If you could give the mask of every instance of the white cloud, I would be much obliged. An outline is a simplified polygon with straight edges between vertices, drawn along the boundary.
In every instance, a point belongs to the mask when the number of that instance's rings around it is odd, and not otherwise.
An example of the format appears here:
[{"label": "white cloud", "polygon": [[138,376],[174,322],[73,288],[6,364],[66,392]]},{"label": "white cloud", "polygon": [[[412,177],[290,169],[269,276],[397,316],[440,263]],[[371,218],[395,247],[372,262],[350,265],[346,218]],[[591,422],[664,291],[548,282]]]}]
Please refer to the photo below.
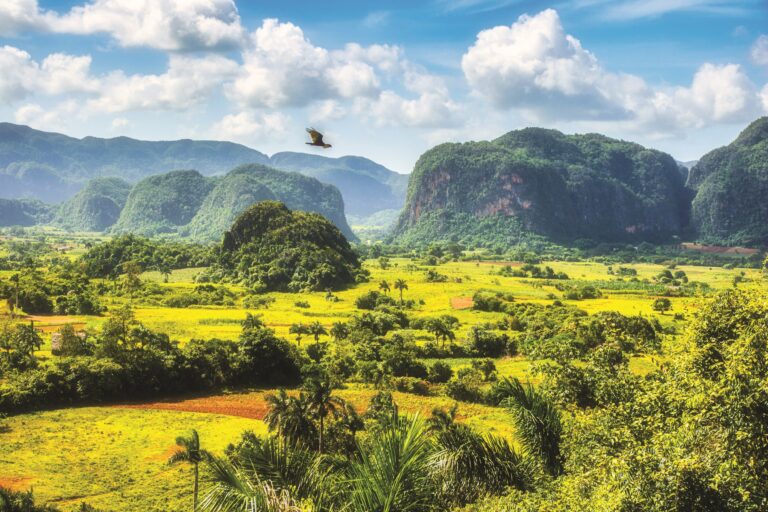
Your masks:
[{"label": "white cloud", "polygon": [[38,11],[37,0],[3,0],[0,4],[0,36],[13,36],[28,30],[42,28],[42,20]]},{"label": "white cloud", "polygon": [[243,106],[264,107],[304,106],[314,101],[333,99],[350,99],[375,96],[380,91],[380,81],[377,71],[389,71],[396,67],[400,51],[392,47],[375,45],[367,48],[356,45],[348,45],[342,50],[332,51],[313,45],[305,36],[301,28],[291,23],[282,23],[274,19],[267,19],[251,36],[251,44],[243,53],[243,64],[240,74],[228,90],[229,97]]},{"label": "white cloud", "polygon": [[578,0],[566,5],[573,8],[593,8],[600,9],[599,17],[606,20],[619,21],[627,21],[639,19],[660,17],[673,12],[698,12],[728,16],[740,16],[748,12],[749,8],[731,0]]},{"label": "white cloud", "polygon": [[339,101],[335,100],[323,100],[325,101],[317,102],[311,106],[309,114],[309,119],[311,123],[319,123],[328,121],[341,119],[347,115],[348,109],[342,105]]},{"label": "white cloud", "polygon": [[89,102],[89,108],[99,112],[120,112],[140,110],[183,110],[200,103],[209,98],[225,79],[234,75],[238,66],[236,62],[217,55],[210,55],[203,57],[194,57],[171,55],[167,72],[159,75],[126,75],[121,71],[111,73],[104,80],[99,96]]},{"label": "white cloud", "polygon": [[582,47],[578,39],[565,33],[556,10],[548,9],[534,16],[523,15],[512,26],[500,26],[480,32],[474,45],[467,50],[462,60],[462,69],[473,92],[498,108],[516,108],[533,120],[582,121],[587,120],[620,122],[639,130],[655,130],[670,134],[688,127],[702,127],[709,123],[743,121],[752,118],[760,107],[756,89],[741,68],[734,64],[719,65],[703,64],[695,74],[689,87],[654,89],[638,76],[610,72],[604,69],[594,55]]},{"label": "white cloud", "polygon": [[46,130],[62,130],[70,126],[73,121],[81,119],[80,112],[81,112],[80,105],[74,100],[68,100],[49,108],[44,108],[38,104],[34,103],[26,104],[17,109],[14,115],[15,122],[19,124],[29,125],[35,128]]},{"label": "white cloud", "polygon": [[262,142],[262,139],[274,139],[280,137],[286,132],[290,119],[285,115],[278,112],[259,115],[249,112],[242,112],[237,114],[226,115],[212,127],[210,134],[214,139],[240,142],[245,144]]},{"label": "white cloud", "polygon": [[129,126],[130,123],[128,119],[122,117],[118,117],[118,118],[113,119],[111,123],[111,128],[114,130],[118,130],[125,127]]},{"label": "white cloud", "polygon": [[70,11],[63,14],[52,11],[40,11],[37,0],[3,0],[0,10],[0,34],[11,35],[29,30],[34,30],[83,35],[101,33],[107,33],[120,45],[126,47],[144,46],[171,51],[232,48],[242,43],[244,32],[234,0],[92,0],[85,4],[72,7]]},{"label": "white cloud", "polygon": [[763,66],[768,66],[768,35],[762,34],[764,35],[759,36],[753,45],[750,53],[753,63]]},{"label": "white cloud", "polygon": [[58,53],[49,55],[40,63],[33,60],[29,53],[11,46],[2,46],[0,50],[0,102],[13,102],[34,94],[57,95],[75,92],[92,92],[98,89],[99,81],[90,74],[91,56],[75,56]]}]

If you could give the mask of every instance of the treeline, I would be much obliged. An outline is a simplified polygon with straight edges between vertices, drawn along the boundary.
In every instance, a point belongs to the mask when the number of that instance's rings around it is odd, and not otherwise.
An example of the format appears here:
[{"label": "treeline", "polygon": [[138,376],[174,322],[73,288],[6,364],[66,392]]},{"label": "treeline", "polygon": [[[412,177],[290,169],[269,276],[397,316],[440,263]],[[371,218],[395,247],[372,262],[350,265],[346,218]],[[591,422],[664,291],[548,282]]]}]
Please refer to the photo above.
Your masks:
[{"label": "treeline", "polygon": [[290,385],[300,382],[301,355],[286,341],[279,338],[256,318],[249,315],[243,323],[243,330],[237,342],[220,340],[192,340],[183,347],[171,341],[167,335],[151,331],[135,320],[130,308],[124,307],[114,312],[98,333],[91,336],[66,328],[61,333],[60,348],[56,351],[60,357],[45,365],[37,365],[33,353],[36,344],[38,349],[41,340],[20,343],[21,335],[10,328],[0,333],[0,346],[8,347],[0,356],[0,367],[4,372],[4,384],[0,392],[0,412],[12,413],[41,408],[75,404],[124,401],[220,388],[225,386]]},{"label": "treeline", "polygon": [[95,246],[88,250],[80,259],[84,271],[88,276],[104,278],[111,277],[124,273],[124,264],[132,262],[140,266],[142,270],[156,270],[161,271],[184,268],[209,266],[213,263],[215,256],[215,250],[209,246],[154,240],[129,234],[119,236]]}]

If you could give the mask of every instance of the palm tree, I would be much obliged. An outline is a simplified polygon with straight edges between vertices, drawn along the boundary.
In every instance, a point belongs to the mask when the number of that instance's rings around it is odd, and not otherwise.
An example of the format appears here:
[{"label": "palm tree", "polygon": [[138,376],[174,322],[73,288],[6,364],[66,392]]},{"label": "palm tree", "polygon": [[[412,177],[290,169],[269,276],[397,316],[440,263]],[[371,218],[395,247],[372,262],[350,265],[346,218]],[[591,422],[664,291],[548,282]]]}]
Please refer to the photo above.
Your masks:
[{"label": "palm tree", "polygon": [[382,280],[379,284],[379,288],[383,293],[387,294],[389,293],[391,289],[390,285],[386,280]]},{"label": "palm tree", "polygon": [[319,337],[323,335],[327,335],[329,333],[322,324],[317,321],[313,321],[307,328],[307,333],[313,336],[315,341],[315,345],[319,343]]},{"label": "palm tree", "polygon": [[282,431],[284,437],[294,443],[308,443],[317,436],[317,428],[312,418],[313,412],[307,395],[303,392],[297,397],[291,397],[289,406],[287,410],[283,424]]},{"label": "palm tree", "polygon": [[506,378],[500,382],[495,391],[497,398],[503,398],[501,404],[511,410],[515,421],[519,440],[528,453],[535,455],[541,459],[547,472],[554,476],[561,475],[563,468],[563,457],[560,450],[562,427],[560,414],[554,404],[543,395],[537,392],[529,382],[524,387],[517,378],[510,379]]},{"label": "palm tree", "polygon": [[401,418],[395,414],[380,433],[370,438],[370,445],[361,448],[359,458],[352,461],[348,471],[349,496],[345,500],[349,505],[351,510],[358,512],[404,512],[424,510],[430,505],[433,492],[431,473],[431,464],[434,451],[425,422],[418,416]]},{"label": "palm tree", "polygon": [[345,403],[342,399],[332,395],[333,387],[330,380],[327,376],[322,376],[324,377],[312,379],[308,382],[306,388],[308,401],[310,405],[310,409],[319,420],[319,434],[318,451],[323,454],[324,444],[324,427],[325,418],[330,414],[337,414],[340,409],[344,407]]},{"label": "palm tree", "polygon": [[177,451],[169,458],[168,463],[173,464],[180,462],[191,462],[194,466],[194,486],[193,509],[195,512],[198,507],[199,469],[199,464],[211,456],[207,451],[201,449],[199,437],[197,431],[193,429],[189,437],[180,436],[176,438],[176,443],[181,449]]},{"label": "palm tree", "polygon": [[433,318],[428,321],[426,325],[426,330],[435,336],[436,343],[442,339],[444,348],[446,339],[450,339],[451,341],[455,340],[455,334],[446,322],[439,318]]},{"label": "palm tree", "polygon": [[18,309],[19,295],[20,277],[17,272],[10,277],[10,281],[14,283],[14,299],[10,308],[10,317],[12,321],[15,317],[15,311],[17,307]]},{"label": "palm tree", "polygon": [[343,322],[334,322],[330,330],[330,335],[333,337],[334,341],[338,342],[345,339],[349,336],[350,332],[349,328],[347,324]]},{"label": "palm tree", "polygon": [[281,388],[277,394],[269,394],[265,396],[269,409],[263,420],[267,423],[270,432],[277,430],[278,437],[282,439],[283,427],[290,410],[291,404],[291,398],[287,395],[286,390]]},{"label": "palm tree", "polygon": [[403,303],[403,291],[408,289],[408,285],[406,281],[402,279],[397,279],[394,284],[394,288],[398,290],[399,290],[400,296],[400,300],[401,306]]},{"label": "palm tree", "polygon": [[307,326],[300,322],[291,325],[289,331],[290,334],[294,334],[296,336],[296,340],[299,347],[301,346],[301,340],[304,335],[309,334]]}]

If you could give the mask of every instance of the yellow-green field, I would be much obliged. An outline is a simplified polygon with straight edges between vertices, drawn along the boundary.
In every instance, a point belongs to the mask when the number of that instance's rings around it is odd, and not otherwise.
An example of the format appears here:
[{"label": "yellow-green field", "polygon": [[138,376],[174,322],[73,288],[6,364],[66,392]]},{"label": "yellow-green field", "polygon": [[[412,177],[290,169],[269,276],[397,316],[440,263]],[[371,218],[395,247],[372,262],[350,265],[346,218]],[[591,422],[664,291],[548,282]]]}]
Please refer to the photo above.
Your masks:
[{"label": "yellow-green field", "polygon": [[[191,478],[189,466],[168,467],[165,461],[172,450],[174,437],[193,427],[199,431],[205,448],[219,452],[247,429],[263,433],[264,391],[247,391],[212,397],[194,397],[129,407],[92,407],[57,410],[16,416],[3,421],[5,428],[0,431],[0,484],[23,490],[32,487],[39,500],[75,511],[82,500],[105,510],[125,511],[180,510],[189,506]],[[371,281],[337,293],[338,302],[327,302],[324,293],[271,293],[275,301],[267,309],[247,310],[241,307],[194,307],[181,309],[143,305],[139,299],[134,303],[137,319],[152,329],[165,332],[182,343],[194,338],[237,338],[246,312],[256,313],[282,337],[295,341],[288,331],[291,323],[319,321],[328,328],[335,322],[347,320],[356,312],[354,300],[366,291],[377,290],[380,280],[405,279],[409,285],[403,296],[421,303],[411,312],[414,318],[450,314],[462,323],[456,334],[459,343],[474,324],[499,321],[504,315],[471,310],[469,298],[480,289],[514,294],[515,300],[551,304],[552,294],[562,301],[562,292],[537,280],[498,276],[504,262],[455,262],[428,268],[405,259],[393,259],[389,269],[382,269],[375,260],[364,263],[371,273]],[[704,297],[672,298],[673,310],[662,316],[651,309],[654,297],[638,290],[604,291],[601,299],[564,302],[594,313],[605,310],[657,318],[681,331]],[[766,287],[766,280],[758,270],[680,266],[690,280],[704,282],[716,289],[730,288],[734,277],[744,272],[746,279],[739,287]],[[508,415],[502,409],[473,404],[461,404],[458,417],[476,429],[515,439]],[[606,265],[590,262],[547,262],[557,272],[566,272],[572,280],[609,281],[617,278],[608,274]],[[454,402],[443,396],[419,396],[395,392],[395,398],[402,410],[427,414],[435,407],[450,407]],[[194,288],[194,278],[202,269],[175,270],[166,284],[158,272],[146,272],[142,278],[174,290]],[[531,380],[531,361],[520,356],[495,360],[499,375]],[[97,329],[105,317],[36,317],[37,325],[50,332],[66,321]],[[362,411],[375,391],[367,386],[354,384],[337,393]],[[631,357],[630,370],[642,375],[653,371],[665,355]],[[638,279],[651,279],[666,267],[648,264],[623,264],[638,271]],[[427,268],[448,276],[448,283],[429,283],[424,276]],[[454,369],[472,364],[470,359],[447,359]],[[46,335],[46,344],[38,355],[50,359],[50,337]],[[664,352],[675,351],[675,337],[667,337]],[[426,331],[413,331],[420,343],[432,337]],[[109,308],[127,301],[123,298],[105,298]],[[295,306],[297,300],[309,302],[309,309]],[[683,313],[687,320],[674,320],[673,313]]]}]

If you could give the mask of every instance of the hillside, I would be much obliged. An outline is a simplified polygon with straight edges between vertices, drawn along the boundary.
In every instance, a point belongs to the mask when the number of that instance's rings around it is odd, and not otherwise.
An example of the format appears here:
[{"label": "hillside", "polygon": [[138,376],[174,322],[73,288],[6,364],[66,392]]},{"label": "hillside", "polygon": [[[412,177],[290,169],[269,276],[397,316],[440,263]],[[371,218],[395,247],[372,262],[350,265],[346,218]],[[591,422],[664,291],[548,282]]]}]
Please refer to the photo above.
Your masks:
[{"label": "hillside", "polygon": [[321,215],[315,213],[292,211],[282,203],[274,201],[265,201],[253,205],[240,215],[223,237],[220,260],[216,270],[243,282],[253,289],[291,291],[338,289],[353,283],[360,268],[358,258],[339,229]]},{"label": "hillside", "polygon": [[302,153],[284,152],[272,155],[269,164],[278,169],[296,172],[313,177],[324,183],[332,184],[339,189],[344,199],[346,212],[351,215],[366,216],[382,210],[402,208],[408,183],[408,176],[390,170],[383,166],[363,157],[349,156],[331,158]]},{"label": "hillside", "polygon": [[339,188],[350,213],[364,216],[386,209],[400,209],[404,202],[408,178],[368,159],[354,156],[331,158],[311,154],[286,152],[274,154],[271,158],[260,152],[235,143],[202,140],[146,141],[123,137],[109,139],[90,137],[79,139],[60,134],[40,131],[26,126],[0,122],[0,198],[35,198],[51,203],[58,203],[73,197],[91,178],[113,176],[134,183],[146,177],[179,169],[194,169],[206,176],[222,173],[239,165],[253,163],[270,165],[275,168],[300,173]]},{"label": "hillside", "polygon": [[11,226],[30,226],[51,221],[52,209],[47,205],[37,200],[17,199],[4,199],[0,198],[0,226],[4,227]]},{"label": "hillside", "polygon": [[240,166],[232,170],[223,177],[216,179],[215,186],[207,196],[187,228],[182,230],[182,234],[187,234],[198,240],[219,240],[239,214],[255,202],[266,200],[279,200],[291,209],[302,210],[321,214],[333,223],[349,238],[354,238],[344,216],[345,204],[338,190],[331,185],[324,184],[315,179],[295,173],[279,171],[266,166],[253,164]]},{"label": "hillside", "polygon": [[54,223],[68,229],[80,231],[103,231],[112,226],[117,221],[131,191],[132,186],[124,180],[117,178],[95,178],[87,183],[85,187],[69,200],[60,205]]},{"label": "hillside", "polygon": [[24,126],[0,122],[0,193],[4,197],[34,197],[51,202],[57,202],[67,199],[77,192],[88,179],[101,176],[118,176],[133,182],[148,176],[176,169],[195,169],[206,175],[222,172],[244,163],[268,163],[267,155],[241,145],[228,142],[183,140],[169,141],[145,141],[122,137],[108,139],[93,137],[79,139],[60,134],[40,131]]},{"label": "hillside", "polygon": [[175,232],[179,227],[187,225],[195,215],[206,197],[214,185],[212,179],[203,176],[196,170],[181,170],[149,177],[142,180],[132,189],[118,220],[112,228],[113,233],[132,233],[150,235]]},{"label": "hillside", "polygon": [[703,156],[690,172],[688,186],[697,192],[692,205],[692,223],[702,241],[722,245],[768,245],[768,165],[768,117],[762,117],[751,124],[730,144],[712,151]]},{"label": "hillside", "polygon": [[488,244],[514,244],[534,234],[561,241],[588,239],[599,241],[638,240],[659,241],[681,232],[688,223],[687,193],[678,165],[671,156],[633,143],[612,139],[598,134],[566,135],[554,130],[528,128],[511,132],[493,141],[438,145],[420,157],[411,176],[405,208],[395,228],[395,236],[405,243],[416,243],[452,239]]}]

